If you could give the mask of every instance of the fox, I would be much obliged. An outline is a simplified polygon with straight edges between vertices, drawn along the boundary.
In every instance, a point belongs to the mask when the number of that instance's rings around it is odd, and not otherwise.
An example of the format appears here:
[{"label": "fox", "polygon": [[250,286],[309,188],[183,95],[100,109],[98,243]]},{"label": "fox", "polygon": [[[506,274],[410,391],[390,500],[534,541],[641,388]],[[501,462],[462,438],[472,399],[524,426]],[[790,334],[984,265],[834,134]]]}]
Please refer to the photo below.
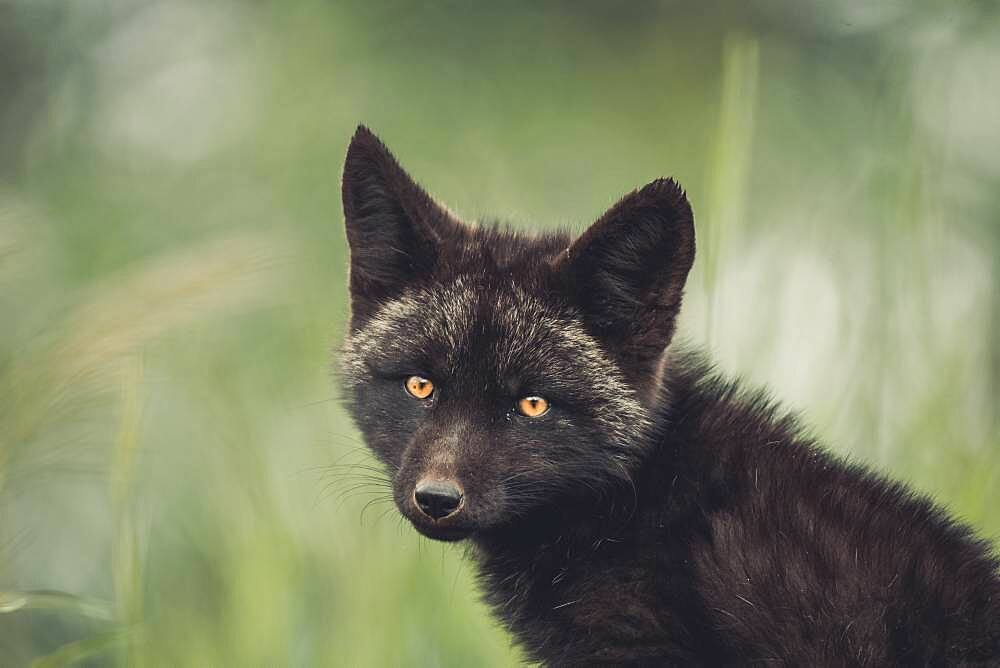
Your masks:
[{"label": "fox", "polygon": [[530,662],[553,666],[770,664],[807,666],[1000,665],[1000,563],[990,543],[929,499],[865,466],[833,456],[763,389],[747,388],[718,371],[703,351],[673,339],[685,284],[695,256],[694,215],[684,190],[671,178],[660,178],[625,195],[577,237],[566,231],[525,233],[496,222],[464,221],[420,187],[377,136],[361,124],[349,142],[341,185],[349,261],[350,322],[340,353],[341,398],[366,445],[386,469],[397,509],[423,537],[468,545],[484,600]]}]

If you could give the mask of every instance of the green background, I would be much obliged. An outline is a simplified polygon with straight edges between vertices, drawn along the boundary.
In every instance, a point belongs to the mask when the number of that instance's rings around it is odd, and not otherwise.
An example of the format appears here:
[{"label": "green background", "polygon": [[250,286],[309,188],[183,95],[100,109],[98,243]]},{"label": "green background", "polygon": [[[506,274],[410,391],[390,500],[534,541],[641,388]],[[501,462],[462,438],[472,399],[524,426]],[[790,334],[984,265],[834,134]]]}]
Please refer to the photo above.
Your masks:
[{"label": "green background", "polygon": [[996,541],[1000,532],[1000,434],[998,430],[1000,217],[1000,22],[995,3],[825,1],[473,3],[183,2],[0,0],[0,664],[226,666],[512,665],[518,652],[476,598],[473,567],[456,548],[418,538],[393,509],[337,399],[329,373],[346,324],[346,260],[338,184],[344,151],[357,122],[371,126],[426,188],[467,219],[497,216],[520,228],[585,227],[624,192],[665,174],[685,185],[696,213],[699,249],[682,318],[681,336],[710,349],[724,370],[769,387],[836,451],[913,483]]}]

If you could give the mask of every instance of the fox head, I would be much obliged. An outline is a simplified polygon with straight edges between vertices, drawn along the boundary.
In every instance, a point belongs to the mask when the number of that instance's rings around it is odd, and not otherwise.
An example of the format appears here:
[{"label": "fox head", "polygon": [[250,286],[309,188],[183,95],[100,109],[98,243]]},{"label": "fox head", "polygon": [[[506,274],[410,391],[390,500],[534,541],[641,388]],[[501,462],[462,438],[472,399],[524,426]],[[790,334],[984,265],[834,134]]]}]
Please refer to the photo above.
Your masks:
[{"label": "fox head", "polygon": [[647,443],[664,350],[670,342],[695,248],[692,211],[682,189],[671,179],[659,179],[623,197],[577,239],[567,234],[532,236],[462,222],[415,183],[376,136],[361,125],[351,141],[344,168],[342,194],[350,256],[351,327],[343,349],[344,397],[365,441],[390,472],[396,506],[423,535],[442,540],[456,540],[513,523],[562,495],[597,491],[630,479]]}]

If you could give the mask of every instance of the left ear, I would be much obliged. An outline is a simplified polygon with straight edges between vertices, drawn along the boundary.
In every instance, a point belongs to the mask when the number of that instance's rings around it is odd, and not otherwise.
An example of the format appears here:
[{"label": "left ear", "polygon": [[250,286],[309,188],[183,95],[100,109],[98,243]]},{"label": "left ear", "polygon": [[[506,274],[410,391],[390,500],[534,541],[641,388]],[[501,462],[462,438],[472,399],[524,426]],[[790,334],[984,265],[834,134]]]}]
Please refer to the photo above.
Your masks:
[{"label": "left ear", "polygon": [[445,208],[438,204],[408,175],[381,141],[364,126],[359,126],[348,148],[342,180],[342,195],[347,237],[350,250],[350,289],[352,306],[351,327],[352,331],[368,320],[382,304],[394,298],[406,288],[423,280],[434,271],[444,246],[455,243],[465,235],[464,227]]},{"label": "left ear", "polygon": [[626,367],[639,372],[648,371],[648,365],[656,362],[672,337],[687,275],[693,263],[695,248],[693,213],[683,190],[673,179],[659,179],[625,196],[586,231],[556,262],[556,269],[562,276],[593,333],[607,343],[609,350],[619,356]]}]

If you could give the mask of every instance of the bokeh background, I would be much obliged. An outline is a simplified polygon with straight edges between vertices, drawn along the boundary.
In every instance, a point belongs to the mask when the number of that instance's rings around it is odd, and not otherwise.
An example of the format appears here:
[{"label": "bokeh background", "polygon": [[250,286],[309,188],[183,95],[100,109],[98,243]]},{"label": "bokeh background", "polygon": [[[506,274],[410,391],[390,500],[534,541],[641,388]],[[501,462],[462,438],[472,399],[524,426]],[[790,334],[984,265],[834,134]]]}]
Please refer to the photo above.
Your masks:
[{"label": "bokeh background", "polygon": [[674,175],[686,186],[696,212],[700,247],[682,321],[682,336],[711,350],[723,369],[772,388],[835,451],[909,481],[995,540],[1000,538],[1000,434],[998,430],[1000,213],[1000,9],[995,2],[820,0],[442,3],[278,1],[0,0],[0,664],[219,666],[513,666],[520,656],[477,599],[472,568],[458,548],[425,541],[399,520],[336,397],[329,371],[346,323],[346,258],[338,180],[346,145],[358,121],[372,126],[427,188],[468,219],[498,215],[520,228],[563,225],[580,231],[621,194],[660,175]]}]

